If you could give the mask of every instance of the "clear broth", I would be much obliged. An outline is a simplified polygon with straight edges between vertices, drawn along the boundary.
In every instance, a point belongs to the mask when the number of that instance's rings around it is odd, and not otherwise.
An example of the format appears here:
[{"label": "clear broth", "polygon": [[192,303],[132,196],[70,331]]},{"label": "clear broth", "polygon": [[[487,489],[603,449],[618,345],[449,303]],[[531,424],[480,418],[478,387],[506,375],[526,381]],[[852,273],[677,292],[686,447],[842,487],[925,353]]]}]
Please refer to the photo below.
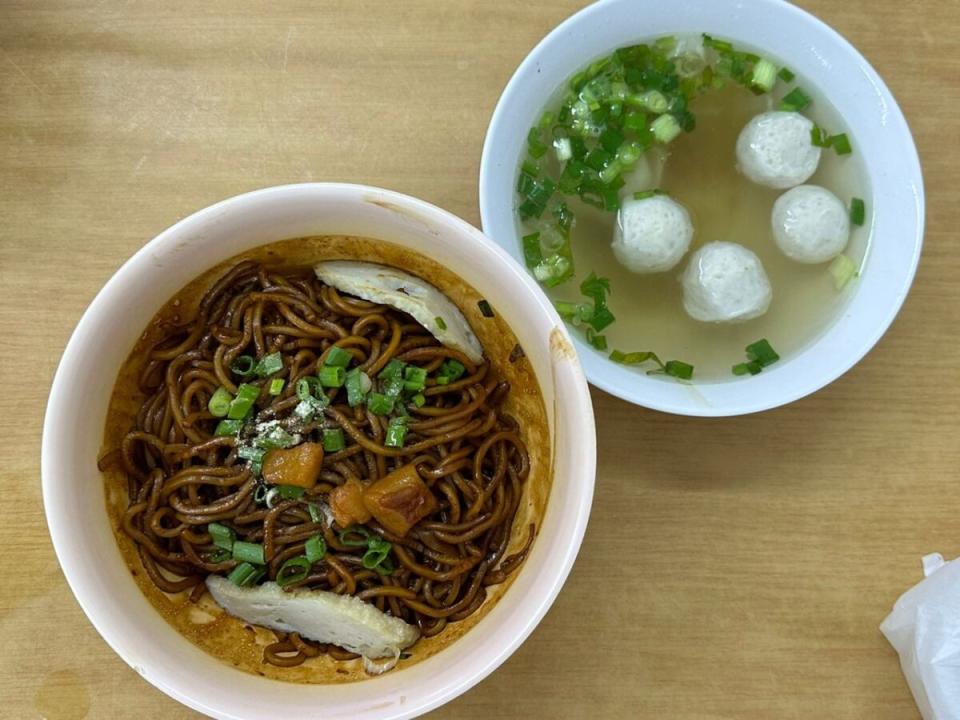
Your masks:
[{"label": "clear broth", "polygon": [[[693,133],[684,133],[669,146],[651,149],[626,179],[621,198],[636,190],[661,188],[689,210],[695,230],[690,251],[676,268],[661,274],[635,275],[618,263],[610,247],[618,214],[595,209],[574,197],[566,199],[576,218],[571,241],[577,277],[547,292],[553,300],[582,301],[578,284],[592,272],[610,278],[612,291],[608,304],[617,320],[604,331],[610,350],[655,352],[663,359],[678,359],[695,365],[695,380],[713,382],[736,379],[730,368],[745,359],[745,346],[766,337],[783,358],[797,353],[817,338],[841,312],[855,280],[839,293],[826,264],[806,265],[786,259],[773,242],[770,217],[773,203],[782,192],[754,184],[737,170],[735,146],[740,131],[755,114],[775,109],[783,95],[798,84],[814,99],[803,114],[831,133],[845,132],[841,117],[812,84],[799,76],[792,84],[778,83],[772,94],[756,96],[734,83],[702,95],[690,104],[698,123]],[[716,239],[740,243],[759,255],[774,290],[770,311],[758,318],[741,324],[714,324],[695,321],[684,312],[679,277],[694,250]],[[871,203],[855,137],[851,137],[855,153],[842,157],[825,148],[817,173],[807,182],[828,188],[848,205],[853,196],[866,199],[868,222],[863,228],[853,227],[845,254],[860,268],[867,252]]]}]

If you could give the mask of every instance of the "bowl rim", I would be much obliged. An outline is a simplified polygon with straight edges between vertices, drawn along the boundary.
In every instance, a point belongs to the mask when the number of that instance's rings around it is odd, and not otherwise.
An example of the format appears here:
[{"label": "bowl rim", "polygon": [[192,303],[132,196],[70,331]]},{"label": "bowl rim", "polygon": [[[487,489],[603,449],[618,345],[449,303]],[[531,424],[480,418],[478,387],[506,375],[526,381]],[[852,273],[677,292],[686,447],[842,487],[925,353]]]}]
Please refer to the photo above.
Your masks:
[{"label": "bowl rim", "polygon": [[[865,57],[842,35],[818,17],[784,0],[751,0],[750,12],[783,13],[783,27],[802,28],[852,61],[883,107],[883,125],[898,137],[896,149],[905,171],[898,181],[909,184],[911,201],[901,214],[912,221],[910,257],[897,266],[898,280],[887,289],[881,314],[875,314],[868,331],[859,333],[855,343],[832,342],[832,347],[844,350],[840,360],[819,368],[816,376],[794,381],[785,371],[798,359],[809,356],[811,350],[836,329],[860,292],[859,285],[830,325],[792,357],[752,378],[711,383],[671,383],[680,390],[672,392],[655,388],[646,377],[614,364],[587,344],[579,334],[573,334],[573,342],[591,384],[632,404],[672,414],[706,417],[724,417],[761,412],[794,402],[828,385],[850,370],[877,344],[899,314],[916,274],[922,249],[925,224],[925,198],[922,171],[916,145],[905,118],[891,91]],[[479,201],[482,227],[487,236],[507,249],[515,259],[521,260],[518,232],[506,232],[505,213],[514,225],[514,198],[512,188],[509,208],[495,196],[499,191],[493,179],[505,154],[500,152],[511,120],[517,116],[516,104],[535,92],[539,97],[549,96],[557,87],[552,86],[541,96],[536,82],[543,66],[564,53],[562,49],[572,37],[585,38],[589,25],[610,22],[608,15],[628,6],[637,9],[634,0],[598,0],[566,18],[535,45],[510,77],[492,113],[481,156],[479,180]],[[700,0],[676,0],[668,9],[686,22],[689,9],[719,13],[722,9]],[[875,253],[876,207],[870,213],[869,248],[862,267],[866,267]],[[641,32],[631,35],[634,42],[664,33],[660,32]],[[742,391],[748,381],[763,390],[754,396]],[[865,170],[874,199],[878,196],[875,177]],[[775,57],[793,65],[793,58],[770,51]],[[583,58],[567,76],[598,55]],[[716,389],[734,385],[741,389],[736,393]],[[630,41],[625,41],[606,46],[606,53]],[[511,160],[512,168],[511,183],[515,181],[516,164]],[[679,33],[705,31],[703,27],[698,30],[672,30]],[[715,391],[723,404],[715,404],[712,397]],[[819,87],[831,100],[834,94]],[[810,46],[810,52],[817,53],[819,48]]]},{"label": "bowl rim", "polygon": [[[160,248],[175,244],[201,244],[208,241],[198,230],[208,222],[257,201],[276,201],[298,193],[384,200],[437,222],[465,242],[472,242],[515,279],[516,288],[541,315],[545,335],[566,328],[541,290],[504,250],[463,219],[430,203],[398,192],[360,184],[321,182],[272,186],[233,196],[196,211],[156,235],[122,264],[97,293],[80,318],[65,347],[52,382],[43,423],[41,450],[41,483],[45,517],[59,565],[75,598],[100,635],[123,660],[158,689],[193,709],[220,718],[266,717],[226,708],[204,695],[210,692],[199,686],[191,688],[168,669],[151,662],[150,653],[130,646],[118,632],[111,617],[99,606],[104,590],[93,583],[73,544],[84,534],[60,521],[69,510],[58,497],[57,488],[68,469],[64,460],[72,451],[63,449],[74,416],[64,410],[78,401],[68,401],[67,373],[90,342],[87,331],[121,291],[122,280],[141,272],[136,268]],[[560,368],[567,382],[556,384],[557,404],[567,405],[580,442],[570,451],[571,467],[580,468],[570,474],[563,493],[555,493],[557,485],[553,482],[547,508],[562,501],[566,519],[572,519],[562,537],[551,538],[551,567],[544,567],[548,580],[523,597],[521,620],[511,619],[511,635],[492,652],[483,646],[457,680],[438,687],[408,689],[400,707],[372,708],[363,718],[412,718],[449,702],[488,676],[524,642],[550,609],[567,578],[581,547],[592,503],[595,480],[596,448],[595,424],[588,385],[574,352],[551,366],[555,372]],[[256,677],[215,660],[250,684],[264,680],[290,688],[362,687],[371,689],[375,679],[335,686],[292,683]],[[413,668],[445,655],[448,647]],[[450,644],[452,648],[470,637],[469,633]],[[164,622],[174,636],[180,634]],[[119,296],[129,298],[128,290]]]}]

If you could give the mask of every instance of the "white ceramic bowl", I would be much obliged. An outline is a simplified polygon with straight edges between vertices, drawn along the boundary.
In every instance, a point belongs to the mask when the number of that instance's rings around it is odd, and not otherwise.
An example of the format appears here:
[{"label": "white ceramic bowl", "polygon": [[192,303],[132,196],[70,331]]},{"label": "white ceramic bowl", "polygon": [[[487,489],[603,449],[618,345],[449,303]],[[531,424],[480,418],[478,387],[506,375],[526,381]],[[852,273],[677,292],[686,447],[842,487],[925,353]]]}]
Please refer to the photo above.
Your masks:
[{"label": "white ceramic bowl", "polygon": [[705,32],[765,52],[788,65],[800,78],[810,78],[845,120],[863,162],[871,190],[871,244],[861,278],[855,283],[849,302],[834,324],[804,349],[753,377],[728,382],[684,384],[665,381],[613,363],[578,337],[574,340],[590,383],[633,403],[671,413],[708,416],[736,415],[764,410],[794,401],[830,383],[857,363],[876,343],[895,318],[912,282],[921,251],[924,219],[923,183],[918,157],[908,126],[890,91],[866,60],[839,34],[813,16],[781,0],[752,0],[748,2],[718,2],[714,0],[602,0],[570,17],[543,39],[521,64],[504,91],[492,117],[483,151],[480,175],[480,208],[484,232],[523,262],[514,210],[517,171],[529,128],[535,124],[554,91],[583,66],[617,48],[662,36]]},{"label": "white ceramic bowl", "polygon": [[[110,279],[83,315],[64,353],[52,387],[44,425],[42,449],[42,485],[47,520],[60,564],[78,601],[101,635],[129,665],[165,693],[207,715],[229,719],[316,718],[363,720],[413,717],[450,700],[487,676],[517,648],[544,616],[567,576],[581,544],[591,504],[595,469],[595,435],[592,409],[586,382],[573,351],[561,352],[566,329],[538,287],[507,254],[466,222],[427,203],[389,191],[355,185],[309,184],[270,188],[229,199],[191,215],[151,240]],[[358,683],[317,686],[290,684],[245,674],[209,656],[172,629],[141,594],[118,551],[106,514],[103,483],[97,464],[108,401],[119,368],[139,334],[162,304],[199,273],[238,253],[275,240],[321,234],[348,234],[381,238],[422,252],[448,267],[492,301],[517,334],[540,382],[548,412],[555,459],[552,491],[537,541],[510,589],[476,627],[436,655],[408,668]]]}]

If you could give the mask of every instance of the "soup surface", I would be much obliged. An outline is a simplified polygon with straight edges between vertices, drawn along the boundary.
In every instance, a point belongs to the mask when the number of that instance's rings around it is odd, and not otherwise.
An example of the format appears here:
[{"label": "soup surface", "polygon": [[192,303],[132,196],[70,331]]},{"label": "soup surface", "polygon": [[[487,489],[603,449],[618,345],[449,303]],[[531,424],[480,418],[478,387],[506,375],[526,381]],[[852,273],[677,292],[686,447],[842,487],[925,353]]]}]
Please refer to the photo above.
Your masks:
[{"label": "soup surface", "polygon": [[[475,582],[480,589],[462,609],[440,622],[398,605],[389,598],[368,598],[389,614],[400,613],[407,622],[423,622],[420,639],[400,656],[399,669],[434,654],[478,623],[509,586],[542,518],[550,487],[551,444],[545,410],[537,381],[510,328],[496,312],[496,299],[487,298],[493,316],[481,296],[450,271],[420,255],[382,241],[351,237],[312,237],[282,241],[254,249],[205,272],[169,301],[147,328],[120,371],[108,411],[101,465],[104,472],[107,505],[119,546],[139,587],[162,615],[187,638],[221,660],[252,673],[297,682],[322,683],[358,680],[368,677],[361,659],[348,659],[335,648],[324,648],[314,657],[298,657],[299,664],[286,668],[265,660],[265,649],[278,647],[278,634],[226,614],[197,581],[180,592],[164,592],[150,574],[162,573],[162,584],[180,582],[182,576],[151,560],[149,569],[141,559],[143,541],[135,541],[124,525],[131,522],[131,507],[144,501],[143,482],[132,477],[119,457],[129,432],[143,422],[144,403],[157,396],[157,412],[163,414],[165,390],[150,378],[150,350],[163,338],[171,337],[171,327],[183,326],[195,317],[200,300],[227,271],[246,261],[257,263],[278,275],[310,277],[314,263],[326,260],[357,260],[397,267],[417,276],[427,278],[461,310],[480,341],[490,367],[487,388],[497,388],[497,402],[509,432],[516,432],[527,450],[529,469],[524,480],[506,478],[503,492],[517,504],[514,518],[501,542],[492,538],[471,551],[470,543],[449,545],[465,552],[490,552],[489,573]],[[343,529],[329,520],[318,520],[305,514],[306,502],[314,498],[323,505],[322,483],[302,497],[304,508],[292,508],[283,529],[295,531],[299,516],[306,534],[313,534],[311,521],[322,525],[333,561],[350,561],[350,547],[335,548],[336,538]],[[478,563],[467,557],[463,566],[472,569],[458,581],[434,580],[438,615],[443,615],[444,598],[466,597],[469,576],[476,577]],[[358,590],[408,582],[422,593],[423,587],[410,572],[401,567],[388,571],[386,582],[367,571],[368,581],[357,580]],[[348,472],[351,451],[356,464],[360,456],[348,435],[346,451],[327,453],[324,477],[335,486],[337,467]],[[372,456],[369,473],[354,463],[359,475],[377,477],[409,460],[397,458],[379,461]],[[244,514],[253,517],[266,513],[266,502],[251,495],[243,497]],[[439,510],[428,519],[442,523],[450,521],[450,504],[441,499]],[[406,552],[438,572],[441,568],[424,559],[416,543],[404,546]],[[196,463],[210,465],[224,453],[196,453]],[[185,517],[157,519],[161,531],[190,519]],[[473,482],[468,463],[461,463],[456,482]],[[180,498],[173,509],[190,510],[191,494],[180,490]],[[200,428],[217,422],[198,409],[193,415]],[[320,562],[314,568],[319,586],[327,587],[322,575],[331,569]],[[410,428],[411,444],[429,430],[417,431],[414,416]],[[463,389],[463,399],[483,392],[478,384]],[[484,502],[478,501],[479,518],[473,518],[472,528],[482,525]],[[243,519],[231,516],[223,521],[243,530]],[[424,408],[444,406],[435,392]],[[374,523],[371,532],[391,540],[391,535]],[[482,476],[490,477],[490,458],[482,462]],[[501,490],[490,487],[490,497],[503,501]],[[146,527],[138,510],[133,517],[137,528]],[[463,440],[461,447],[465,450],[484,442]],[[349,592],[340,581],[329,588],[336,592]],[[209,560],[207,544],[197,539],[205,560]],[[345,401],[333,391],[332,409]],[[171,447],[178,441],[173,427],[167,440]],[[452,473],[434,486],[439,494],[441,482],[452,482]],[[141,459],[145,457],[135,442],[133,452]],[[202,536],[206,521],[192,530]],[[413,539],[394,537],[395,546]],[[365,570],[359,566],[353,573],[362,579]],[[169,541],[153,536],[162,549]],[[425,336],[420,344],[427,350],[431,340]],[[258,539],[255,522],[250,540]],[[292,371],[289,365],[275,377]],[[289,554],[300,552],[288,544]],[[242,466],[233,459],[222,461]],[[231,333],[216,331],[224,338]],[[493,545],[503,542],[499,552]],[[491,437],[494,448],[498,439]]]},{"label": "soup surface", "polygon": [[[597,353],[653,351],[663,360],[676,359],[695,366],[695,380],[713,382],[737,380],[730,369],[745,360],[744,347],[765,337],[781,356],[793,355],[815,340],[842,311],[854,281],[838,291],[828,264],[806,265],[789,260],[774,243],[771,227],[771,210],[776,199],[784,192],[754,183],[737,170],[737,136],[754,115],[777,109],[785,95],[800,85],[813,100],[801,113],[831,133],[843,133],[844,123],[827,99],[817,92],[815,79],[795,77],[790,83],[779,80],[770,92],[757,95],[733,80],[697,95],[689,102],[689,111],[696,117],[696,127],[666,144],[654,143],[622,177],[624,185],[617,191],[622,202],[635,192],[657,188],[687,208],[695,229],[690,249],[677,266],[666,272],[637,275],[619,263],[611,248],[618,217],[616,210],[600,209],[580,199],[576,193],[555,193],[553,204],[560,196],[575,216],[569,242],[575,272],[571,278],[545,290],[555,301],[578,303],[584,300],[579,284],[593,273],[610,280],[609,308],[616,320],[602,331],[607,347]],[[756,253],[764,267],[773,290],[773,301],[765,315],[740,323],[722,324],[696,321],[685,312],[680,277],[692,253],[707,243],[720,240],[738,243]],[[826,187],[848,206],[854,198],[865,198],[869,209],[871,202],[855,137],[853,154],[842,156],[825,147],[817,171],[806,183]],[[844,253],[859,269],[868,251],[869,223],[862,227],[851,225],[851,238]],[[546,176],[559,177],[564,167],[551,147],[539,160]],[[550,209],[540,218],[518,219],[518,236],[542,230]],[[568,90],[565,86],[546,110],[555,110]],[[651,370],[647,362],[637,372]]]}]

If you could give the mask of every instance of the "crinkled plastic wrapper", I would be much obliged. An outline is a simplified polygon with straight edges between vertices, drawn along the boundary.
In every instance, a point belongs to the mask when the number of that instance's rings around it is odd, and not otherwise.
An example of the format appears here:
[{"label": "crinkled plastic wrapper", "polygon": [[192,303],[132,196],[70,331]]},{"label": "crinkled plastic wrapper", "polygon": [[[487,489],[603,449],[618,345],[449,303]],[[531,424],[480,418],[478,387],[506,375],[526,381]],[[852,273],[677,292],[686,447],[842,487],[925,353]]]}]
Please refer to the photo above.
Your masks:
[{"label": "crinkled plastic wrapper", "polygon": [[960,720],[960,558],[947,563],[939,553],[923,557],[925,579],[902,595],[895,604],[893,610],[879,628],[899,654],[902,668],[924,720]]}]

